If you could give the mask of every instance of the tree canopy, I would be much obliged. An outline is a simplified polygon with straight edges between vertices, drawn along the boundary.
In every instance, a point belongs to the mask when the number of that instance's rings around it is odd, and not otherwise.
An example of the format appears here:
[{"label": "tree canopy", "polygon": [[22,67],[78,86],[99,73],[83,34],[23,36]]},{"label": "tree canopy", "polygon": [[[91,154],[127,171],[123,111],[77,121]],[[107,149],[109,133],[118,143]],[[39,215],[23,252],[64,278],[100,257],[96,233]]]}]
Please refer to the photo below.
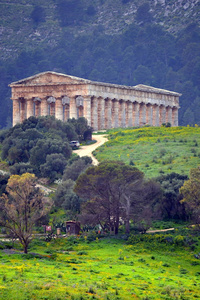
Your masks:
[{"label": "tree canopy", "polygon": [[160,200],[160,205],[161,215],[163,219],[179,219],[186,220],[188,216],[185,209],[185,205],[180,203],[180,201],[182,198],[179,192],[179,189],[183,186],[184,182],[188,179],[188,175],[181,175],[173,172],[173,173],[160,176],[156,178],[156,181],[160,183],[162,191],[162,196]]},{"label": "tree canopy", "polygon": [[0,138],[2,145],[1,157],[8,162],[11,167],[11,173],[20,175],[24,172],[30,172],[34,173],[39,177],[43,176],[48,177],[52,181],[61,177],[68,160],[70,159],[72,153],[72,149],[68,143],[72,140],[78,140],[82,141],[89,132],[91,133],[91,127],[87,125],[87,121],[85,118],[75,119],[69,119],[68,122],[63,122],[51,116],[47,116],[43,117],[31,117],[20,124],[18,124],[8,130],[2,131]]},{"label": "tree canopy", "polygon": [[190,173],[189,180],[185,181],[183,185],[180,189],[180,192],[183,196],[183,200],[180,202],[185,203],[186,203],[193,213],[194,219],[198,224],[200,220],[200,167],[198,167],[190,170]]},{"label": "tree canopy", "polygon": [[[83,206],[82,213],[82,217],[89,222],[100,224],[103,229],[109,228],[110,232],[113,228],[116,235],[118,233],[120,218],[124,219],[126,226],[126,231],[129,232],[129,226],[132,210],[139,212],[144,205],[144,201],[147,200],[143,193],[144,174],[136,168],[119,161],[105,161],[96,166],[88,168],[85,173],[81,174],[77,180],[74,190],[79,196],[86,200],[86,202]],[[149,204],[151,201],[149,198]]]},{"label": "tree canopy", "polygon": [[1,210],[0,219],[0,224],[8,229],[14,236],[18,238],[23,247],[25,253],[27,253],[29,244],[32,239],[33,228],[37,220],[49,212],[50,204],[44,197],[43,193],[36,186],[36,178],[34,174],[26,173],[22,175],[13,175],[9,178],[6,189],[6,193],[2,194],[0,205]]}]

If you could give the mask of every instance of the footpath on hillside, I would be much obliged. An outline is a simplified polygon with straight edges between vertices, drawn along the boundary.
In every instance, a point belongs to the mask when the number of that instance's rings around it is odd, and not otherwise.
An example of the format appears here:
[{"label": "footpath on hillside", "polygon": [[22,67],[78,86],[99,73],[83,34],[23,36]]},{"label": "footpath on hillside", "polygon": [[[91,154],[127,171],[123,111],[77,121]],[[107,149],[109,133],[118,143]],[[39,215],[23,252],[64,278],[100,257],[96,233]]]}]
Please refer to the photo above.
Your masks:
[{"label": "footpath on hillside", "polygon": [[77,154],[81,157],[84,156],[88,156],[92,158],[93,164],[94,165],[98,165],[99,162],[98,161],[92,154],[93,151],[97,148],[104,144],[104,143],[108,141],[107,137],[104,133],[104,135],[95,135],[93,138],[93,140],[96,140],[96,143],[89,145],[79,147],[81,148],[73,151],[73,152]]}]

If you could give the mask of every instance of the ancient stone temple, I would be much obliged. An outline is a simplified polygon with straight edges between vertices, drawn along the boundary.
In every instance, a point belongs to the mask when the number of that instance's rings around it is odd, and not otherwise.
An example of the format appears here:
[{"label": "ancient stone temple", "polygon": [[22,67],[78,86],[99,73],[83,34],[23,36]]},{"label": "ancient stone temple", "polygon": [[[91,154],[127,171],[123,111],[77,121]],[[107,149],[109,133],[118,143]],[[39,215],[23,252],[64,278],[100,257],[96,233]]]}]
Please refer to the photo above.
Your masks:
[{"label": "ancient stone temple", "polygon": [[121,127],[143,126],[147,124],[154,126],[159,126],[163,123],[169,122],[173,126],[178,126],[179,93],[143,85],[129,86],[118,85],[92,81],[68,75],[52,72],[43,72],[28,78],[9,84],[12,90],[13,112],[13,126],[32,116],[41,116],[52,115],[61,120],[65,121],[69,118],[85,117],[94,130],[107,129]]}]

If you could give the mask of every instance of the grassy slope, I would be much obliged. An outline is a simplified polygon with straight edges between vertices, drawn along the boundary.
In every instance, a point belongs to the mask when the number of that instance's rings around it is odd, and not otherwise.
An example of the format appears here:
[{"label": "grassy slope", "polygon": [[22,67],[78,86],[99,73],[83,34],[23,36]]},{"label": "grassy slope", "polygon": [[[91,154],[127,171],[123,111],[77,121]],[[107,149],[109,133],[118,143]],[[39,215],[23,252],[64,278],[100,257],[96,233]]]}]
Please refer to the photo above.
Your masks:
[{"label": "grassy slope", "polygon": [[189,169],[197,167],[200,163],[200,152],[199,148],[200,142],[200,127],[173,127],[169,128],[161,127],[144,127],[137,129],[114,129],[108,132],[109,134],[109,141],[101,147],[95,151],[96,158],[100,161],[107,159],[118,160],[122,160],[127,163],[128,163],[132,160],[139,169],[144,172],[147,177],[154,177],[163,173],[168,174],[166,173],[176,172],[180,174],[189,174]]},{"label": "grassy slope", "polygon": [[[42,259],[35,258],[27,259],[21,254],[16,254],[8,255],[1,251],[1,257],[0,276],[1,280],[0,287],[0,299],[24,300],[27,299],[69,299],[73,300],[94,299],[175,299],[197,299],[200,291],[198,266],[198,260],[194,258],[194,252],[188,248],[157,245],[159,246],[151,249],[141,242],[135,245],[127,245],[123,240],[108,239],[97,240],[88,244],[86,240],[74,244],[74,241],[70,242],[65,239],[54,241],[50,243],[43,242],[42,246],[38,246],[41,242],[34,242],[31,251],[45,253],[45,257]],[[48,258],[49,254],[56,251],[57,257],[53,259]]]}]

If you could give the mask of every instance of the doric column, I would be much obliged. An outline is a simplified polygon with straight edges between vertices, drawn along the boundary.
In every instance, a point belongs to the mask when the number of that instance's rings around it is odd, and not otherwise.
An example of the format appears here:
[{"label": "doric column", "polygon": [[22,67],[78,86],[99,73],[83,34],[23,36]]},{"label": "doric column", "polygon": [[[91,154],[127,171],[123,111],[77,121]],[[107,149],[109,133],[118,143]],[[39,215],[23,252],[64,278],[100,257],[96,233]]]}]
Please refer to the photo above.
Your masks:
[{"label": "doric column", "polygon": [[153,124],[153,108],[151,104],[148,104],[146,107],[146,115],[147,125],[148,123],[151,127]]},{"label": "doric column", "polygon": [[40,116],[40,102],[38,101],[36,102],[35,103],[35,116],[38,117]]},{"label": "doric column", "polygon": [[26,102],[24,98],[23,98],[21,99],[20,100],[20,123],[22,123],[26,118]]},{"label": "doric column", "polygon": [[63,116],[63,120],[64,122],[68,120],[70,117],[69,112],[70,102],[70,98],[66,96],[63,96],[62,99],[62,106]]},{"label": "doric column", "polygon": [[166,107],[162,105],[159,107],[160,120],[159,123],[160,127],[163,123],[166,123]]},{"label": "doric column", "polygon": [[112,127],[114,128],[118,128],[119,126],[119,101],[116,99],[115,98],[112,102]]},{"label": "doric column", "polygon": [[105,102],[104,98],[100,97],[99,99],[98,97],[98,129],[104,129],[105,127]]},{"label": "doric column", "polygon": [[91,125],[93,129],[93,130],[97,131],[98,129],[98,101],[96,97],[93,97],[91,101]]},{"label": "doric column", "polygon": [[13,126],[14,126],[18,123],[20,123],[20,106],[19,99],[12,99],[13,101]]},{"label": "doric column", "polygon": [[172,126],[172,107],[167,107],[166,110],[166,122],[171,124]]},{"label": "doric column", "polygon": [[39,117],[41,114],[41,99],[39,97],[35,97],[34,99],[33,97],[33,108],[34,106],[33,110],[34,108],[34,113],[35,117]]},{"label": "doric column", "polygon": [[112,128],[112,104],[111,99],[107,98],[105,100],[105,128],[108,129]]},{"label": "doric column", "polygon": [[90,96],[86,96],[85,98],[84,96],[83,111],[83,118],[84,116],[87,120],[89,126],[91,126],[91,98]]},{"label": "doric column", "polygon": [[63,120],[64,122],[68,120],[70,117],[70,112],[69,105],[67,104],[65,105],[63,105]]},{"label": "doric column", "polygon": [[82,96],[78,96],[77,98],[76,96],[76,102],[77,114],[77,118],[83,117],[84,113],[83,111],[84,99]]},{"label": "doric column", "polygon": [[55,103],[51,103],[50,106],[50,114],[51,116],[55,116]]},{"label": "doric column", "polygon": [[172,125],[173,127],[178,126],[178,108],[176,107],[175,106],[172,110]]},{"label": "doric column", "polygon": [[56,99],[52,96],[51,96],[47,99],[48,105],[49,103],[48,111],[49,115],[54,116],[55,116],[55,105]]},{"label": "doric column", "polygon": [[119,102],[119,126],[124,128],[125,126],[126,128],[126,113],[125,104],[125,100],[124,102],[123,100]]},{"label": "doric column", "polygon": [[139,120],[139,125],[142,126],[146,125],[146,105],[145,103],[141,103],[140,105]]},{"label": "doric column", "polygon": [[157,105],[153,105],[153,126],[159,126],[159,106]]},{"label": "doric column", "polygon": [[48,114],[48,104],[46,98],[42,99],[41,100],[41,116],[47,116]]},{"label": "doric column", "polygon": [[[77,119],[77,114],[76,101],[76,97],[72,97],[74,98],[70,98],[70,119],[74,118]],[[84,116],[85,118],[85,115]]]},{"label": "doric column", "polygon": [[26,113],[27,118],[32,117],[30,116],[34,116],[34,103],[32,97],[31,99],[27,99],[27,115]]},{"label": "doric column", "polygon": [[55,104],[55,118],[56,118],[63,121],[63,107],[62,100],[61,98],[57,98]]},{"label": "doric column", "polygon": [[139,117],[140,109],[139,111],[140,105],[140,104],[136,102],[134,103],[133,116],[133,120],[134,126],[137,126],[135,127],[139,126]]},{"label": "doric column", "polygon": [[133,125],[133,106],[132,102],[128,101],[126,103],[126,127],[132,127]]}]

